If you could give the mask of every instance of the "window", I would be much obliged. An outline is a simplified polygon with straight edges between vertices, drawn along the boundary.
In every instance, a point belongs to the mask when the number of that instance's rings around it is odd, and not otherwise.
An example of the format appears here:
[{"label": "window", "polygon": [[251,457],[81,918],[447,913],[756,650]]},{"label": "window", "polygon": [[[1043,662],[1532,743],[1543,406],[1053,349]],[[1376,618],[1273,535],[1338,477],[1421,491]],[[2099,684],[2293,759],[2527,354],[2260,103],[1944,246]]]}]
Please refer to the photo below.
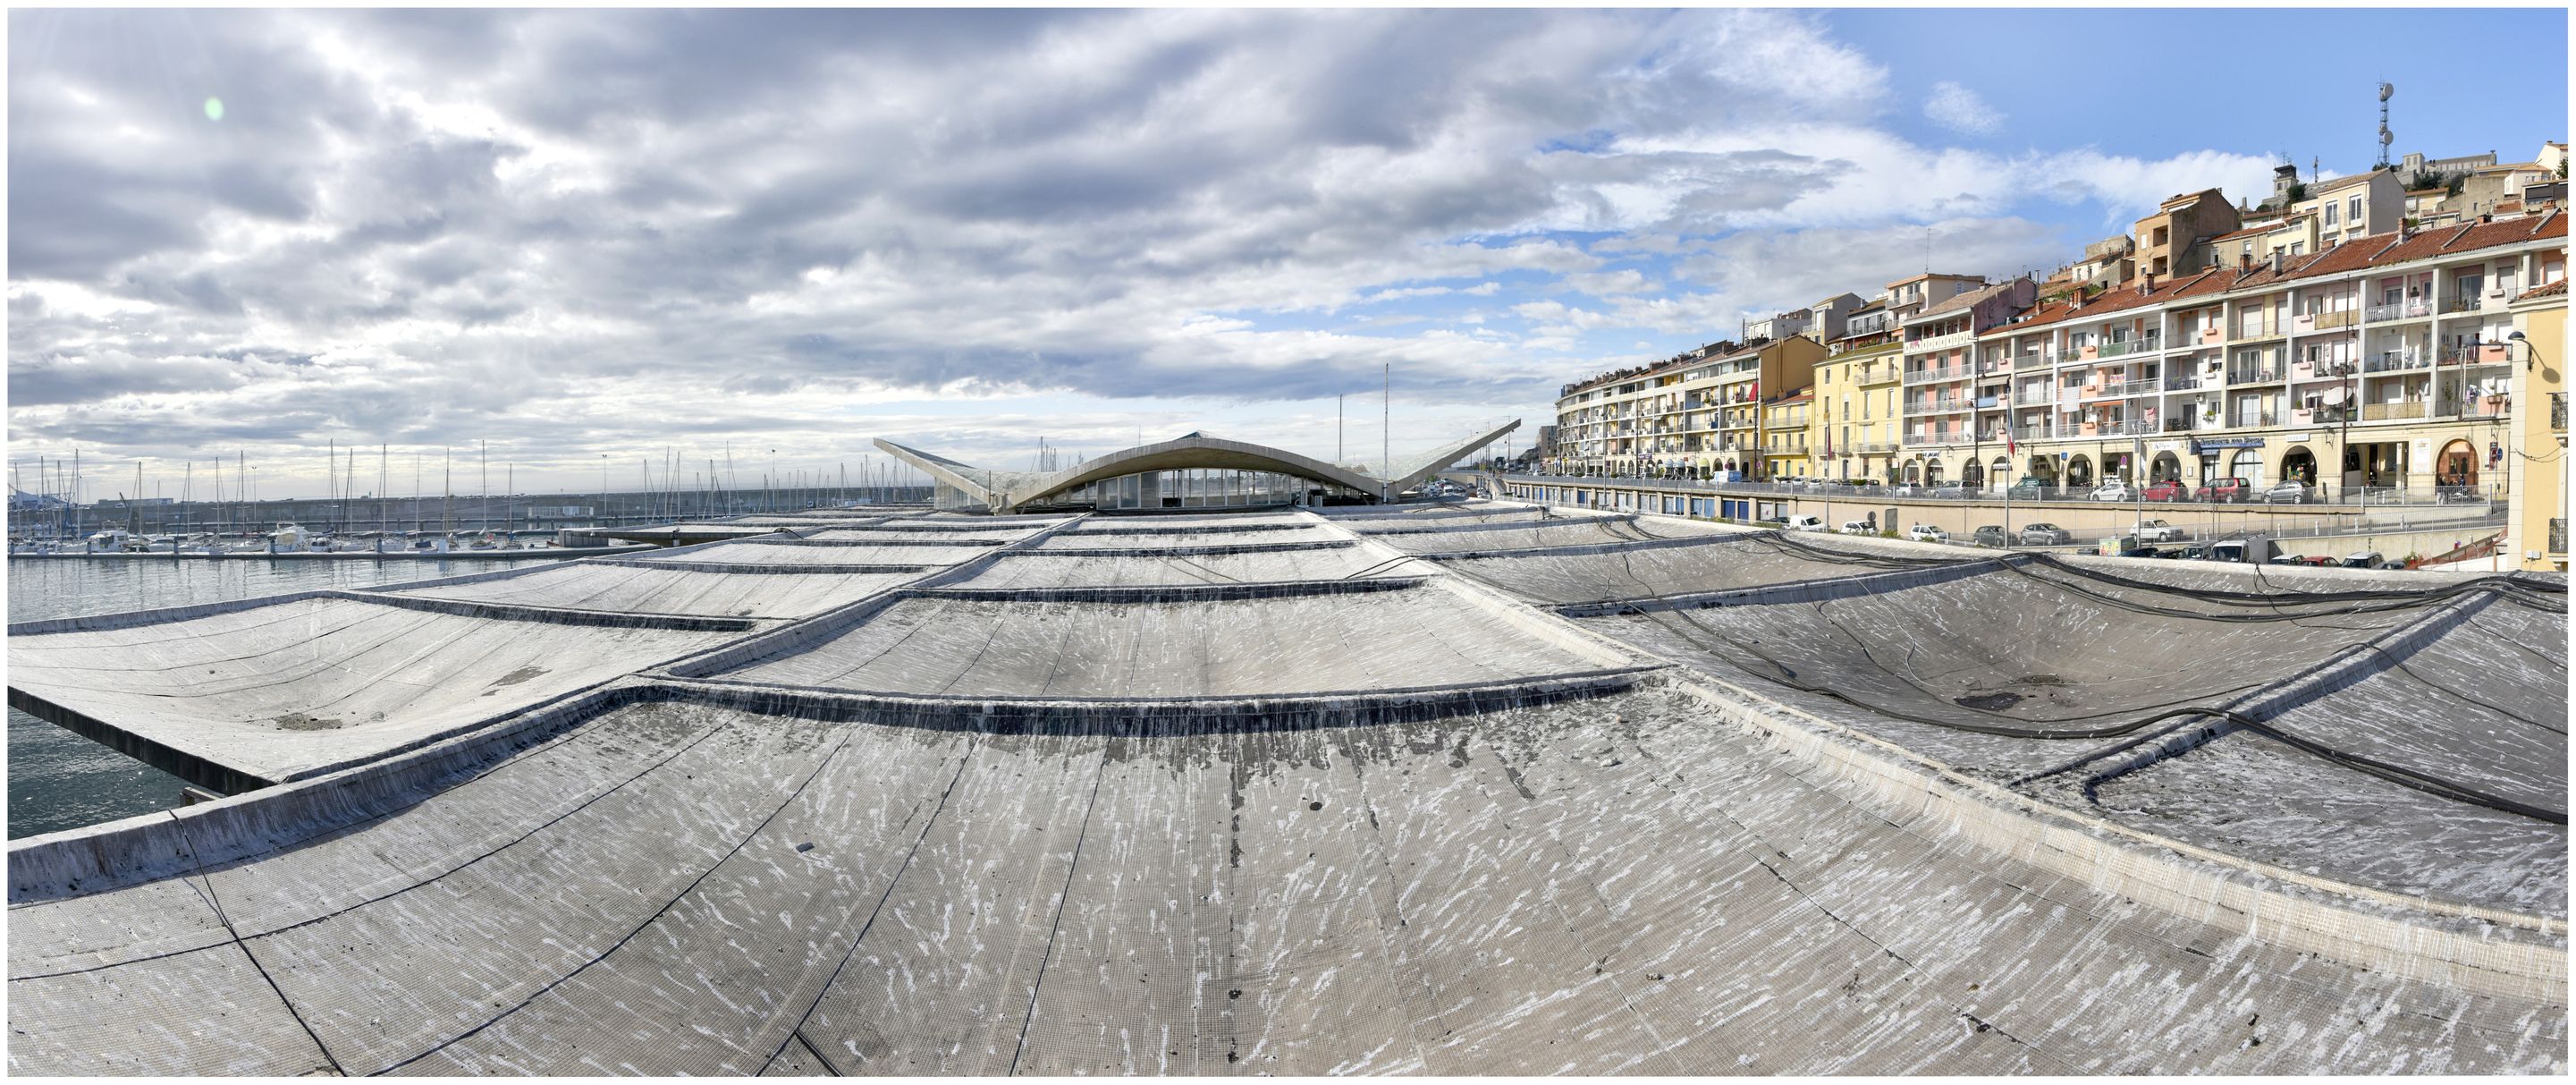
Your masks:
[{"label": "window", "polygon": [[2346,219],[2350,222],[2359,223],[2362,218],[2362,197],[2357,194],[2350,197],[2347,202]]},{"label": "window", "polygon": [[2323,206],[2322,226],[2331,227],[2338,224],[2338,206],[2330,202]]}]

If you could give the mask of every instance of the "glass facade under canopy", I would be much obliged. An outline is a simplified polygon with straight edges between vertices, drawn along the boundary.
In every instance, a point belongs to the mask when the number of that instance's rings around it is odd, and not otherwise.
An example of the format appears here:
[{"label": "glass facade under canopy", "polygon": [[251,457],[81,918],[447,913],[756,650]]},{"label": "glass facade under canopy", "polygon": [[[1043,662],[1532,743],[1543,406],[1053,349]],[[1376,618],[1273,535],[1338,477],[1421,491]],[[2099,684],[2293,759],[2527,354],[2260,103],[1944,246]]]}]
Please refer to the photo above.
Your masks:
[{"label": "glass facade under canopy", "polygon": [[1327,500],[1364,497],[1344,487],[1297,476],[1272,472],[1220,469],[1185,469],[1144,472],[1095,481],[1045,498],[1031,506],[1086,506],[1102,510],[1181,508],[1241,508],[1320,503]]}]

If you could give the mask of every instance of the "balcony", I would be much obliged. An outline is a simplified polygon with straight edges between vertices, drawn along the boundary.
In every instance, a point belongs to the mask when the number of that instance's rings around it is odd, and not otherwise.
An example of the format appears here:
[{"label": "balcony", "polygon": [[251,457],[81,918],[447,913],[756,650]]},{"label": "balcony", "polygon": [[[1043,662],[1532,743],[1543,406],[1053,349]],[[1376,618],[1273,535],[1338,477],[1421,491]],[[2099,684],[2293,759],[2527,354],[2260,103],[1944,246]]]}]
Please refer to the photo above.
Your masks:
[{"label": "balcony", "polygon": [[2474,294],[2466,296],[2454,297],[2442,306],[2442,311],[2446,313],[2459,313],[2480,312],[2483,307],[2483,298]]},{"label": "balcony", "polygon": [[2044,406],[2056,402],[2058,389],[2047,387],[2034,389],[2025,389],[2014,394],[2013,401],[2014,406]]},{"label": "balcony", "polygon": [[2257,368],[2232,368],[2228,371],[2227,380],[2229,384],[2251,384],[2278,383],[2283,380],[2283,373],[2277,365]]},{"label": "balcony", "polygon": [[1973,332],[1963,330],[1955,332],[1909,340],[1905,348],[1907,352],[1929,352],[1955,349],[1969,345],[1973,340]]},{"label": "balcony", "polygon": [[2142,353],[2149,353],[2161,350],[2160,336],[2149,335],[2139,339],[2104,344],[2099,347],[2097,356],[2101,358],[2109,358]]},{"label": "balcony", "polygon": [[2441,362],[2446,365],[2478,365],[2506,363],[2509,359],[2508,347],[2503,344],[2489,344],[2479,343],[2459,345],[2443,348],[2440,353]]},{"label": "balcony", "polygon": [[2428,353],[2415,351],[2385,351],[2364,361],[2363,373],[2393,373],[2428,368],[2432,359]]},{"label": "balcony", "polygon": [[2281,424],[2280,415],[2276,412],[2239,411],[2232,425],[2236,428],[2250,428],[2273,427]]},{"label": "balcony", "polygon": [[1854,442],[1850,447],[1850,452],[1858,455],[1889,454],[1896,451],[1897,446],[1894,442],[1876,441]]},{"label": "balcony", "polygon": [[1908,371],[1904,374],[1903,383],[1913,384],[1965,379],[1971,375],[1970,367],[1962,365],[1953,365],[1934,368],[1928,368]]},{"label": "balcony", "polygon": [[2204,385],[2201,376],[2190,374],[2172,374],[2165,378],[2162,388],[2167,391],[2181,391],[2199,389]]},{"label": "balcony", "polygon": [[2448,395],[2444,395],[2442,406],[2442,416],[2470,420],[2500,420],[2510,416],[2510,396],[2485,396],[2471,397],[2463,403]]},{"label": "balcony", "polygon": [[1960,412],[1969,409],[1969,400],[1963,397],[1939,397],[1907,401],[1904,412],[1909,415]]},{"label": "balcony", "polygon": [[2361,418],[2365,421],[2381,421],[2419,419],[2425,417],[2426,404],[2420,401],[2394,403],[2364,403]]},{"label": "balcony", "polygon": [[2431,314],[2432,306],[2430,298],[2417,297],[2394,303],[2385,303],[2369,306],[2365,312],[2365,321],[2374,322],[2421,318]]},{"label": "balcony", "polygon": [[2314,329],[2320,331],[2352,327],[2358,323],[2360,314],[2354,310],[2348,309],[2315,314],[2312,324]]}]

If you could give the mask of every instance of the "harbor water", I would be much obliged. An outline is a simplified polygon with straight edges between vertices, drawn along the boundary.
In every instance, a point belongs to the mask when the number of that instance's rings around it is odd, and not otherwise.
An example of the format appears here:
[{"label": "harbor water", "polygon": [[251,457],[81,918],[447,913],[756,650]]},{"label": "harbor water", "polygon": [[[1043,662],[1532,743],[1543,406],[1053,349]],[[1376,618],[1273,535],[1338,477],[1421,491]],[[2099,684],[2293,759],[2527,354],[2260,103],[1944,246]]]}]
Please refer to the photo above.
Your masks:
[{"label": "harbor water", "polygon": [[[6,562],[7,619],[12,622],[218,602],[320,588],[354,588],[491,570],[516,562],[474,561],[273,560],[247,558],[218,560],[28,559]],[[75,828],[175,807],[181,803],[182,781],[111,749],[12,708],[8,713],[8,837],[12,839]]]}]

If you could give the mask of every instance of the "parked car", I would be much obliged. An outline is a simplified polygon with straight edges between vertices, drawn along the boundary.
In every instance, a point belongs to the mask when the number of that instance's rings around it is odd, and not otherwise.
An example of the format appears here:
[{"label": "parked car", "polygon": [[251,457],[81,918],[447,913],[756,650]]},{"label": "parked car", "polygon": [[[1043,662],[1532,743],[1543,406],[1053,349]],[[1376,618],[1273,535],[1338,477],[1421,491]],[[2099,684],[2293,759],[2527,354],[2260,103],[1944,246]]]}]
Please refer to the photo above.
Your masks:
[{"label": "parked car", "polygon": [[1811,515],[1790,516],[1783,525],[1788,531],[1822,532],[1828,529],[1821,516]]},{"label": "parked car", "polygon": [[2338,564],[2345,568],[2368,569],[2376,570],[2391,567],[2379,552],[2359,552],[2343,558]]},{"label": "parked car", "polygon": [[2020,540],[2023,545],[2063,545],[2071,542],[2072,536],[2070,531],[2049,523],[2035,523],[2024,526],[2019,532]]},{"label": "parked car", "polygon": [[2248,481],[2240,477],[2213,478],[2194,492],[2194,499],[2202,502],[2241,503],[2249,499],[2252,487]]},{"label": "parked car", "polygon": [[1914,541],[1932,543],[1946,543],[1950,540],[1947,532],[1937,526],[1925,524],[1916,524],[1911,527],[1907,537]]},{"label": "parked car", "polygon": [[2008,546],[2011,542],[2001,525],[1984,525],[1976,528],[1972,538],[1973,544],[1978,546],[2000,548]]},{"label": "parked car", "polygon": [[1875,520],[1860,519],[1845,521],[1840,528],[1840,532],[1845,534],[1866,535],[1872,535],[1879,534]]},{"label": "parked car", "polygon": [[2263,491],[2262,500],[2265,504],[2280,503],[2303,504],[2311,500],[2308,487],[2304,484],[2295,480],[2287,480],[2275,484]]},{"label": "parked car", "polygon": [[2180,502],[2191,501],[2193,494],[2193,487],[2188,483],[2178,479],[2171,479],[2152,483],[2145,487],[2140,495],[2143,500],[2151,502]]},{"label": "parked car", "polygon": [[2185,530],[2162,519],[2147,520],[2138,527],[2135,533],[2141,543],[2182,542],[2189,535]]},{"label": "parked car", "polygon": [[2336,565],[2335,560],[2329,557],[2321,556],[2295,555],[2284,554],[2272,558],[2268,564],[2318,567]]},{"label": "parked car", "polygon": [[2009,487],[2008,496],[2017,500],[2037,500],[2042,498],[2045,488],[2035,480],[2026,479]]},{"label": "parked car", "polygon": [[1925,489],[1925,496],[1950,499],[1963,499],[1969,496],[1970,492],[1964,482],[1956,481],[1945,481],[1932,484]]},{"label": "parked car", "polygon": [[2124,483],[2115,481],[2101,484],[2088,494],[2088,500],[2107,502],[2126,502],[2135,500],[2137,493]]}]

